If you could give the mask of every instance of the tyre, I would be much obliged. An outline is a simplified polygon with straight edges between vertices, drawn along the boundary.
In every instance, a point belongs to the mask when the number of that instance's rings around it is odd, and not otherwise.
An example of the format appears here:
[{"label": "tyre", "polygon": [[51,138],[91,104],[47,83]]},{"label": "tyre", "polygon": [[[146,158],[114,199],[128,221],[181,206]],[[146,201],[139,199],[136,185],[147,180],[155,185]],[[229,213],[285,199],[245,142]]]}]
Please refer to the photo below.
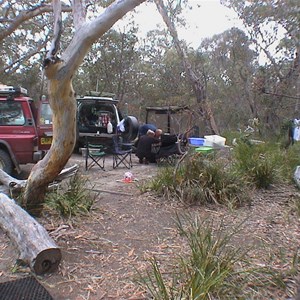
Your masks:
[{"label": "tyre", "polygon": [[179,135],[178,140],[178,148],[179,154],[184,154],[187,150],[188,152],[188,140],[186,136],[184,135]]},{"label": "tyre", "polygon": [[132,141],[136,138],[138,134],[139,124],[136,118],[132,116],[129,116],[125,118],[124,123],[125,130],[121,135],[125,141]]},{"label": "tyre", "polygon": [[0,169],[4,170],[6,173],[11,174],[13,170],[13,166],[12,161],[9,155],[6,151],[0,149]]}]

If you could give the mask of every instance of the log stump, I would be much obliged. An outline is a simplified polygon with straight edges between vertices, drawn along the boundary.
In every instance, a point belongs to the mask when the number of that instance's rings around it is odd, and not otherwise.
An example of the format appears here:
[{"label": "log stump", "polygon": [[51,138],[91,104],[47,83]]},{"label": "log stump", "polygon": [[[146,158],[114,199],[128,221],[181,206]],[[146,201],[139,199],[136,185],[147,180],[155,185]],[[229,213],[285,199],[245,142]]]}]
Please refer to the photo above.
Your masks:
[{"label": "log stump", "polygon": [[62,257],[60,249],[56,245],[52,238],[48,234],[45,228],[41,225],[31,216],[10,198],[4,194],[0,194],[0,225],[8,235],[19,251],[19,259],[27,265],[38,275],[40,275],[56,271],[58,267]]}]

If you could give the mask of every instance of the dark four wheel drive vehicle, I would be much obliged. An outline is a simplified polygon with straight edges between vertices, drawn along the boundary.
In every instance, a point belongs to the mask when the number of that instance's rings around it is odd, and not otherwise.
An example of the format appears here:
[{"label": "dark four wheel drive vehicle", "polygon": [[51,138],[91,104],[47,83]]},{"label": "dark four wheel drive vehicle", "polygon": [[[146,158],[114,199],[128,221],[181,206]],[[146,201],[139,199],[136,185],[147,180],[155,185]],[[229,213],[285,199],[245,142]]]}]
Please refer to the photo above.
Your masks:
[{"label": "dark four wheel drive vehicle", "polygon": [[[77,98],[77,102],[78,106],[77,111],[77,148],[84,147],[85,139],[86,136],[93,137],[99,141],[100,140],[102,144],[109,146],[112,144],[112,135],[119,134],[127,141],[131,141],[136,138],[138,131],[138,122],[136,118],[132,116],[123,117],[123,116],[117,106],[119,101],[113,98],[100,96],[97,92],[92,92],[91,95],[83,96]],[[123,126],[116,126],[121,122]]]},{"label": "dark four wheel drive vehicle", "polygon": [[16,87],[0,85],[0,168],[10,174],[14,170],[20,173],[20,164],[34,163],[43,158],[50,146],[52,141],[52,113],[48,101],[44,99],[35,101],[27,95],[27,90],[21,87]]}]

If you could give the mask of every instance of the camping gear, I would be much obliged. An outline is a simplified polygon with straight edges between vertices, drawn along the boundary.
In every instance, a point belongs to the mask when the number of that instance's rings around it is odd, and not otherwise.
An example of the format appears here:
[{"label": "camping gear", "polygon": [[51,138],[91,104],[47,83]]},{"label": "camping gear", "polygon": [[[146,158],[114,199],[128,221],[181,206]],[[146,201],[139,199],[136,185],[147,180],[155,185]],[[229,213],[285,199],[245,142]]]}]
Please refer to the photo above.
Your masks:
[{"label": "camping gear", "polygon": [[196,152],[201,153],[209,153],[213,151],[214,149],[213,147],[201,146],[202,147],[198,147],[194,149]]},{"label": "camping gear", "polygon": [[216,146],[223,147],[225,146],[226,138],[222,137],[218,135],[206,135],[204,136],[205,140],[204,146],[209,146],[214,147]]},{"label": "camping gear", "polygon": [[190,138],[188,139],[189,141],[190,146],[203,146],[205,141],[205,139],[203,138]]}]

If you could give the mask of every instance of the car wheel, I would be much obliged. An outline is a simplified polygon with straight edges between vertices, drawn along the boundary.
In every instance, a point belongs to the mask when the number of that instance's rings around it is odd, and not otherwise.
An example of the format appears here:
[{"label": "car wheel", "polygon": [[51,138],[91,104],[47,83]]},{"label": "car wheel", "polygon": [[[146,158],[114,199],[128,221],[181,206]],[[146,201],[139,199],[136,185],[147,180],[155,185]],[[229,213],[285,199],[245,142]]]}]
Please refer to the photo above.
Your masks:
[{"label": "car wheel", "polygon": [[186,136],[184,135],[179,135],[178,140],[178,150],[180,154],[183,154],[188,151],[188,140]]},{"label": "car wheel", "polygon": [[0,150],[0,169],[1,169],[6,172],[6,173],[11,174],[13,169],[13,165],[11,159],[9,155],[6,151],[2,150]]},{"label": "car wheel", "polygon": [[125,118],[124,123],[125,130],[121,135],[125,141],[132,141],[136,138],[138,134],[139,124],[136,118],[132,116],[129,116]]}]

